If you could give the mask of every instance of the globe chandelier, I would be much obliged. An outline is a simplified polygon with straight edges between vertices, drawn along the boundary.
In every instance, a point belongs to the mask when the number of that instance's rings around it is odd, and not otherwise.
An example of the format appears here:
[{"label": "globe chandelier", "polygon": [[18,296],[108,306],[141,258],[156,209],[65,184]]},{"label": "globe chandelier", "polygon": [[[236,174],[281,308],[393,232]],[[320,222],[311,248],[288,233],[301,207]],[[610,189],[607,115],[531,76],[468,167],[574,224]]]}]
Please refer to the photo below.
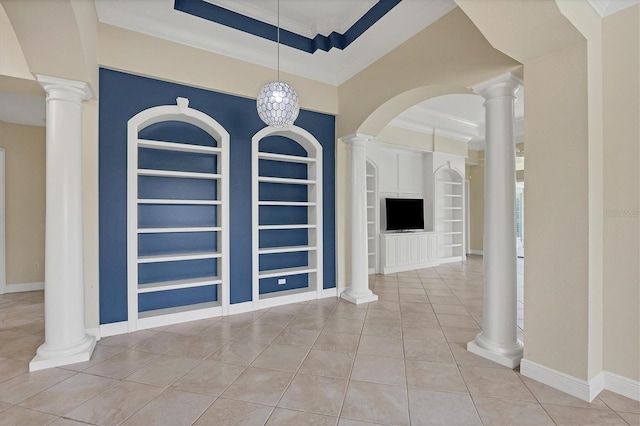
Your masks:
[{"label": "globe chandelier", "polygon": [[260,118],[264,123],[271,127],[278,128],[282,128],[293,125],[299,113],[299,100],[296,91],[288,84],[280,80],[280,0],[278,0],[277,5],[277,80],[266,84],[260,91],[257,100],[257,111]]}]

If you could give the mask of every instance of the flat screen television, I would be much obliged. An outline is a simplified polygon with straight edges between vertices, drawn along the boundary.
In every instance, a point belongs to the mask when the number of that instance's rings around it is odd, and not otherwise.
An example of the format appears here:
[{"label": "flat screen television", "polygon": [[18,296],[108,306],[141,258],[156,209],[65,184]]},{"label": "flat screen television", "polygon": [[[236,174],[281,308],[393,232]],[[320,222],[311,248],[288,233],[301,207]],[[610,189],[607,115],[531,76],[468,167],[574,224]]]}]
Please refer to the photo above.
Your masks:
[{"label": "flat screen television", "polygon": [[424,199],[398,198],[386,198],[386,213],[387,231],[394,231],[419,230],[424,230]]}]

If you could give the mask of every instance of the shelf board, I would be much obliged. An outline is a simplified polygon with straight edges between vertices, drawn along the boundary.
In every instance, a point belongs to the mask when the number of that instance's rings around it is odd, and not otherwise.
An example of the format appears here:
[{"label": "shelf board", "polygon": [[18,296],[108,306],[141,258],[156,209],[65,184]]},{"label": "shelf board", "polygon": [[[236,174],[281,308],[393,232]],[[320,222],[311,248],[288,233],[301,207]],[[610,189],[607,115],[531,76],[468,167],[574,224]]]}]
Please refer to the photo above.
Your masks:
[{"label": "shelf board", "polygon": [[443,210],[460,210],[463,208],[461,207],[439,207]]},{"label": "shelf board", "polygon": [[375,209],[375,206],[367,206],[367,209]]},{"label": "shelf board", "polygon": [[368,256],[375,256],[376,253],[372,252],[368,253]]},{"label": "shelf board", "polygon": [[308,273],[312,273],[317,272],[317,268],[306,266],[299,267],[280,269],[268,270],[260,271],[258,275],[259,280],[260,279],[278,277],[296,275]]},{"label": "shelf board", "polygon": [[218,200],[192,200],[184,199],[186,200],[176,199],[138,199],[138,204],[143,204],[182,205],[220,205],[223,203]]},{"label": "shelf board", "polygon": [[368,237],[368,240],[375,240],[375,237]]},{"label": "shelf board", "polygon": [[441,219],[441,222],[462,222],[462,219]]},{"label": "shelf board", "polygon": [[164,262],[177,261],[190,260],[209,259],[220,258],[222,255],[218,252],[191,252],[187,253],[183,253],[171,254],[160,255],[138,256],[138,263],[153,263]]},{"label": "shelf board", "polygon": [[281,253],[304,252],[313,251],[317,250],[317,246],[283,246],[281,247],[276,247],[260,248],[258,252],[260,254],[275,254]]},{"label": "shelf board", "polygon": [[210,226],[208,227],[187,227],[147,228],[138,228],[138,234],[144,234],[167,233],[182,233],[205,232],[218,232],[222,230],[222,227]]},{"label": "shelf board", "polygon": [[139,319],[156,317],[166,315],[188,312],[195,312],[200,310],[204,310],[214,308],[221,306],[220,302],[214,301],[216,302],[210,302],[194,304],[176,307],[153,310],[143,312],[139,312],[138,317]]},{"label": "shelf board", "polygon": [[375,191],[373,190],[368,190],[365,192],[370,193],[375,193]]},{"label": "shelf board", "polygon": [[202,277],[187,279],[141,284],[138,285],[138,294],[173,290],[186,288],[190,288],[213,285],[217,285],[223,283],[219,276],[210,276],[206,277]]},{"label": "shelf board", "polygon": [[375,175],[371,174],[367,174],[366,177],[369,178],[375,178]]},{"label": "shelf board", "polygon": [[138,139],[138,147],[165,150],[187,152],[213,154],[217,154],[222,152],[221,148],[215,147],[197,145],[182,143],[177,143],[142,139]]},{"label": "shelf board", "polygon": [[258,226],[258,230],[276,230],[297,229],[312,229],[316,228],[316,225],[310,224],[287,224],[283,225],[260,225]]},{"label": "shelf board", "polygon": [[445,248],[460,247],[463,245],[461,244],[448,244],[446,245],[440,245],[439,248]]},{"label": "shelf board", "polygon": [[439,232],[440,235],[459,235],[463,233],[458,231],[456,232]]},{"label": "shelf board", "polygon": [[448,194],[442,194],[443,198],[444,197],[461,198],[462,196],[463,195],[455,194],[450,194],[446,193]]},{"label": "shelf board", "polygon": [[272,183],[289,184],[294,184],[305,185],[316,184],[315,180],[304,179],[286,178],[274,177],[262,176],[258,178],[258,182]]},{"label": "shelf board", "polygon": [[258,158],[261,159],[269,160],[286,162],[305,163],[315,163],[317,158],[310,157],[306,157],[291,155],[279,154],[263,152],[258,152]]},{"label": "shelf board", "polygon": [[311,206],[315,206],[318,204],[315,202],[307,202],[287,201],[259,201],[258,204],[260,206],[297,206],[301,207],[306,206],[313,207]]},{"label": "shelf board", "polygon": [[301,294],[313,294],[317,292],[313,290],[308,287],[303,287],[294,289],[278,291],[260,294],[258,299],[262,300],[274,298],[279,297],[289,296]]},{"label": "shelf board", "polygon": [[208,173],[192,172],[178,171],[162,170],[146,169],[138,169],[137,172],[139,176],[145,176],[168,177],[182,178],[201,179],[221,179],[222,176],[220,174]]},{"label": "shelf board", "polygon": [[461,182],[445,181],[436,181],[441,184],[456,185],[462,185],[462,183]]}]

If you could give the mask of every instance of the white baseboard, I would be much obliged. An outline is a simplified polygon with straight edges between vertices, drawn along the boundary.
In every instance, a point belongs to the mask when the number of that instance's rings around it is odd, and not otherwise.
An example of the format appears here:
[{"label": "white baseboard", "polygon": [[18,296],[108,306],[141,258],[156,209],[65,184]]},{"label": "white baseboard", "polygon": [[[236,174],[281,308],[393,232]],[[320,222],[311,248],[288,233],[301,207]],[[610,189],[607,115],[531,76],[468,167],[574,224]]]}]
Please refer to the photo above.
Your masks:
[{"label": "white baseboard", "polygon": [[636,401],[640,401],[640,381],[634,380],[609,372],[604,372],[604,387],[608,390],[634,400]]},{"label": "white baseboard", "polygon": [[483,254],[483,250],[469,250],[468,254],[476,255],[480,255],[482,256]]},{"label": "white baseboard", "polygon": [[520,373],[525,376],[568,394],[585,401],[591,402],[604,388],[604,377],[603,373],[598,374],[595,378],[588,382],[584,380],[571,376],[567,374],[533,362],[523,358],[520,365]]},{"label": "white baseboard", "polygon": [[9,293],[24,292],[33,291],[44,290],[44,282],[33,282],[30,283],[6,284],[5,289],[5,293]]},{"label": "white baseboard", "polygon": [[338,291],[337,287],[335,287],[333,288],[324,289],[320,292],[322,293],[319,295],[319,298],[323,298],[338,297]]},{"label": "white baseboard", "polygon": [[129,332],[128,323],[127,321],[118,322],[100,325],[100,333],[101,337],[107,337],[116,335],[125,334]]},{"label": "white baseboard", "polygon": [[606,389],[615,393],[640,402],[640,381],[633,380],[610,372],[603,371],[596,375],[593,379],[586,381],[525,359],[522,359],[520,366],[520,373],[524,376],[530,378],[580,399],[590,402],[594,400],[602,390]]},{"label": "white baseboard", "polygon": [[228,310],[229,315],[239,314],[244,313],[250,312],[254,310],[253,303],[252,301],[248,301],[250,302],[245,302],[233,304],[230,304]]}]

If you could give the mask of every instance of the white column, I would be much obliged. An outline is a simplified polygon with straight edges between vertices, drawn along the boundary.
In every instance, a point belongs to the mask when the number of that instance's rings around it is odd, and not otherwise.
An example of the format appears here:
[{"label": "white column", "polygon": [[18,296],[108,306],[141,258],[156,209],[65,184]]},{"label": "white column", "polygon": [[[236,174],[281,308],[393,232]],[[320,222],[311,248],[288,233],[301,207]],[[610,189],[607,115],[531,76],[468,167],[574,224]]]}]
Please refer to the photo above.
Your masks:
[{"label": "white column", "polygon": [[82,102],[92,96],[87,83],[37,75],[37,79],[47,93],[46,152],[46,205],[45,280],[45,342],[37,349],[37,354],[30,363],[30,372],[89,360],[95,345],[95,338],[86,335],[84,317],[83,243],[82,235]]},{"label": "white column", "polygon": [[350,222],[351,228],[351,249],[350,256],[351,264],[350,287],[340,294],[342,298],[355,304],[367,303],[378,300],[378,296],[372,293],[368,286],[368,261],[366,191],[366,142],[372,138],[361,135],[354,135],[343,139],[351,148],[351,179],[350,183],[351,193],[351,218]]},{"label": "white column", "polygon": [[521,84],[520,80],[509,74],[489,81],[476,88],[476,92],[485,97],[485,152],[484,227],[483,255],[484,271],[484,292],[482,326],[482,331],[467,347],[469,351],[510,368],[519,365],[523,352],[523,344],[517,337],[517,256],[515,226],[515,193],[516,187],[514,127],[514,108],[515,94]]}]

